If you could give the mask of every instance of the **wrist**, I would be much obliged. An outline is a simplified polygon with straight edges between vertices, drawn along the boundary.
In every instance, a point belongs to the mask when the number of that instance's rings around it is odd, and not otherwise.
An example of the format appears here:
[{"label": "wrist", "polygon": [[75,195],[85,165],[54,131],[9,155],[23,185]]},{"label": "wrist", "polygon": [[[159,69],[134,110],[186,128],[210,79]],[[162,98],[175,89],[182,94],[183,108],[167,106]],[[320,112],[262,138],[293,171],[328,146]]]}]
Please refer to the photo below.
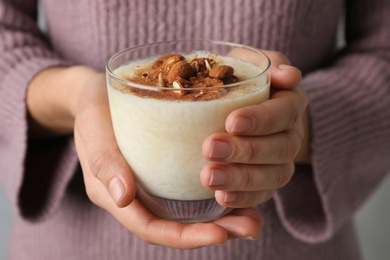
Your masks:
[{"label": "wrist", "polygon": [[98,75],[103,73],[90,67],[79,65],[81,66],[76,66],[70,67],[65,71],[67,80],[71,86],[72,91],[69,95],[67,103],[68,111],[72,118],[73,122],[78,112],[85,102],[87,98],[86,95],[88,95],[88,90],[91,86],[90,82]]},{"label": "wrist", "polygon": [[84,66],[74,66],[72,67],[53,67],[45,69],[36,75],[31,81],[28,87],[26,97],[27,108],[29,113],[29,132],[32,137],[47,137],[72,133],[74,123],[76,106],[81,98],[82,93],[88,79],[99,72],[97,70]]}]

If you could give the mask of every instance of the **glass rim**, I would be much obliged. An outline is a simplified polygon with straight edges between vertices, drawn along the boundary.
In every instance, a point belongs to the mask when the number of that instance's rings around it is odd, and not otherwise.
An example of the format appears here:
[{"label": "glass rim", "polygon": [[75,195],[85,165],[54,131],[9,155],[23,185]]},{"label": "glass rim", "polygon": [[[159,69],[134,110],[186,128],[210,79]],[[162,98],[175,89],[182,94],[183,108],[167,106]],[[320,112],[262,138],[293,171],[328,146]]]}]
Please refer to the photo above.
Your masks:
[{"label": "glass rim", "polygon": [[[183,40],[177,40],[161,41],[150,43],[143,44],[130,47],[116,53],[110,57],[106,64],[105,68],[108,75],[112,78],[126,85],[137,88],[147,90],[159,91],[164,90],[177,91],[177,88],[169,87],[164,87],[152,86],[136,83],[122,78],[114,74],[110,67],[110,63],[116,58],[122,54],[129,51],[142,47],[155,45],[162,44],[166,44],[184,42],[205,42],[209,43],[229,46],[233,46],[242,48],[247,49],[262,55],[267,60],[267,65],[265,69],[260,73],[248,79],[234,83],[227,84],[222,86],[216,86],[206,88],[208,89],[216,89],[236,87],[241,85],[248,84],[259,79],[268,73],[271,66],[271,62],[268,56],[262,51],[256,48],[247,45],[225,41],[212,40],[202,39],[187,39]],[[199,87],[197,88],[188,88],[189,91],[203,89]]]}]

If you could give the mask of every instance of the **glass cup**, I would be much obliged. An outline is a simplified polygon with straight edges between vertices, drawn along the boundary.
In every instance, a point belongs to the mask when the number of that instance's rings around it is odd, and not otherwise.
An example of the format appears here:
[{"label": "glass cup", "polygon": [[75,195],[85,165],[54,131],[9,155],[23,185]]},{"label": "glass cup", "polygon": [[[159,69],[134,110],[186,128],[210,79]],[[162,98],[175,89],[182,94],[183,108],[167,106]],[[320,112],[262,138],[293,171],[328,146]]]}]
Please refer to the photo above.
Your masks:
[{"label": "glass cup", "polygon": [[[211,221],[228,213],[232,210],[218,204],[214,197],[214,192],[203,187],[200,180],[201,169],[209,162],[202,155],[202,143],[210,134],[226,132],[225,121],[230,112],[238,108],[259,103],[269,98],[270,84],[270,61],[266,55],[257,49],[239,44],[207,40],[184,40],[152,43],[126,49],[112,56],[106,64],[108,94],[113,127],[117,143],[123,155],[136,177],[137,197],[150,211],[163,218],[186,223]],[[195,55],[212,54],[222,58],[227,56],[241,64],[246,64],[242,70],[244,74],[251,69],[253,75],[245,80],[216,87],[207,88],[207,91],[214,91],[219,95],[208,100],[197,101],[192,99],[174,100],[159,98],[159,92],[178,92],[178,88],[170,87],[147,86],[132,82],[120,71],[127,67],[129,73],[138,66],[144,66],[143,59],[152,61],[158,57],[169,53],[175,53],[188,57]],[[198,88],[186,89],[186,92],[195,95],[202,94],[204,89]]]}]

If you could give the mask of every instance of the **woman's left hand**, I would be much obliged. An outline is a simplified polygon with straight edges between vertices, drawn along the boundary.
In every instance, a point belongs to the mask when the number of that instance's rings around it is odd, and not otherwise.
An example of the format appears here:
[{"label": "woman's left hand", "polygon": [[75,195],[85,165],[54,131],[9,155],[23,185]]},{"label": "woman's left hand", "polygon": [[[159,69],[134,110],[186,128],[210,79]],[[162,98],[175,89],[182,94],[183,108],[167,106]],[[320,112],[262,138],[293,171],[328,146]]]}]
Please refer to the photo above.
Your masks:
[{"label": "woman's left hand", "polygon": [[204,141],[202,149],[203,155],[210,162],[201,170],[201,180],[204,187],[211,190],[216,190],[215,196],[220,205],[236,208],[246,208],[255,206],[266,201],[271,198],[275,190],[287,184],[290,180],[293,174],[295,166],[294,162],[300,150],[307,151],[307,147],[302,147],[302,143],[307,146],[308,130],[307,117],[307,97],[303,87],[299,85],[301,78],[301,71],[291,66],[287,58],[279,52],[263,51],[268,55],[272,63],[271,70],[272,89],[270,99],[258,105],[254,105],[238,109],[232,112],[228,117],[225,125],[227,133],[217,133],[210,136]]}]

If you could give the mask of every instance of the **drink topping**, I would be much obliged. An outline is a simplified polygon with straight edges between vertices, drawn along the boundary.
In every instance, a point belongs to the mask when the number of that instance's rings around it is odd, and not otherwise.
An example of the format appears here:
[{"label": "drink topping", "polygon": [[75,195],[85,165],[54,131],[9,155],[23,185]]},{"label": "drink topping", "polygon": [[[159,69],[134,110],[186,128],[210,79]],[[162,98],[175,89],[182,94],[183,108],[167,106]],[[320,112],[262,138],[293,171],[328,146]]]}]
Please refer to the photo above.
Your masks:
[{"label": "drink topping", "polygon": [[179,90],[172,91],[177,95],[181,96],[190,95],[194,99],[214,99],[219,97],[228,91],[223,88],[214,88],[220,86],[240,81],[235,75],[233,67],[226,65],[219,65],[215,59],[217,55],[210,55],[207,57],[199,57],[195,55],[187,59],[181,55],[175,54],[166,54],[156,59],[151,67],[137,66],[136,71],[133,76],[128,78],[129,81],[144,85],[155,86],[161,88],[175,88]]}]

